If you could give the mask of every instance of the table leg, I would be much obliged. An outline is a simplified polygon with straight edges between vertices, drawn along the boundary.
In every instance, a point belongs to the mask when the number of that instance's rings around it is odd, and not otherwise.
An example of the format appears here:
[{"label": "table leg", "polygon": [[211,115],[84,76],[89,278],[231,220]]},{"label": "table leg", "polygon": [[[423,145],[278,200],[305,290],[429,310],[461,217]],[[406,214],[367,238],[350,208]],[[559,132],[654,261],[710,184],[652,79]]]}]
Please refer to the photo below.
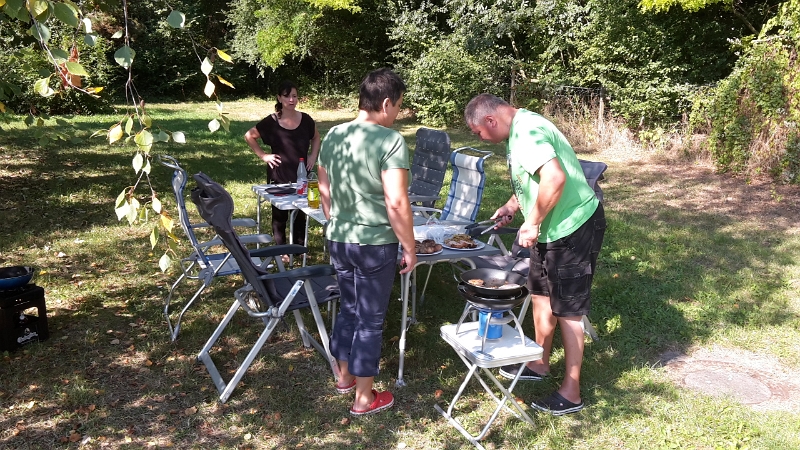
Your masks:
[{"label": "table leg", "polygon": [[[294,230],[293,226],[296,215],[298,210],[296,209],[291,209],[289,216],[289,225],[288,223],[289,231],[289,235],[288,244],[294,244]],[[294,255],[290,255],[290,267],[293,267]],[[305,253],[304,256],[305,259]]]},{"label": "table leg", "polygon": [[408,323],[408,302],[411,272],[400,275],[401,287],[402,313],[401,314],[401,333],[399,343],[399,363],[398,376],[396,382],[396,387],[404,387],[406,384],[403,378],[404,362],[404,354],[406,346],[406,342]]}]

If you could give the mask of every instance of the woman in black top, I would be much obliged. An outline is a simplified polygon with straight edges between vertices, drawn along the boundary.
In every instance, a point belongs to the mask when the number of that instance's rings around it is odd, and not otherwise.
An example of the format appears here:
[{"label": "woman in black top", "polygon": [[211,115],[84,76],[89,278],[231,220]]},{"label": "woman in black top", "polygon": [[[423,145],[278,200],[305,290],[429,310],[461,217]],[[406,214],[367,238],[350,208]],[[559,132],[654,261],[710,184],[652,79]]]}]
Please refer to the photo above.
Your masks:
[{"label": "woman in black top", "polygon": [[[317,159],[320,147],[320,136],[314,121],[308,114],[297,111],[298,95],[296,85],[285,80],[280,86],[277,95],[276,112],[263,119],[245,134],[245,140],[256,155],[267,164],[267,183],[295,183],[300,158],[304,158],[307,171],[311,171]],[[286,244],[286,225],[290,211],[280,210],[272,206],[272,231],[275,244]],[[293,227],[294,243],[304,245],[304,233],[306,217],[302,211],[298,211]],[[266,153],[256,141],[260,138],[263,143],[271,149],[271,153]]]}]

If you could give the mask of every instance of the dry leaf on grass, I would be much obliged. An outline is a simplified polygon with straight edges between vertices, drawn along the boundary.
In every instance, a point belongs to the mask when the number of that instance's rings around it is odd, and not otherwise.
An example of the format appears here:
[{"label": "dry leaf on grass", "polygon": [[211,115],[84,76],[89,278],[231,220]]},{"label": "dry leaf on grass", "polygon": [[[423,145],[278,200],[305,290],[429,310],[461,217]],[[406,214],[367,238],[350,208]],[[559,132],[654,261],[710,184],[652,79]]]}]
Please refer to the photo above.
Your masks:
[{"label": "dry leaf on grass", "polygon": [[198,412],[198,408],[193,406],[193,407],[186,408],[184,411],[184,415],[188,416],[196,414]]}]

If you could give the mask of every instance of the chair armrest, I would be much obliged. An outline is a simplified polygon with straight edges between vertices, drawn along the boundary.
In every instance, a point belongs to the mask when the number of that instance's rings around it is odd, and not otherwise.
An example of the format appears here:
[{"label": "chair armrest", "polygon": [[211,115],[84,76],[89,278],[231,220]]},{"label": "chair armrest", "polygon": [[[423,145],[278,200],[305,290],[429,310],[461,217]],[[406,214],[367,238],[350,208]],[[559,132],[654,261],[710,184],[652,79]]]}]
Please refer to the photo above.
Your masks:
[{"label": "chair armrest", "polygon": [[239,235],[240,240],[243,244],[262,243],[266,244],[273,242],[272,236],[268,234],[251,234],[247,235]]},{"label": "chair armrest", "polygon": [[[238,219],[232,219],[232,226],[237,227],[248,227],[253,228],[257,226],[257,222],[253,219],[249,218],[242,218]],[[198,223],[190,224],[190,228],[203,228],[212,227],[206,222],[202,222]]]},{"label": "chair armrest", "polygon": [[295,255],[307,253],[308,251],[307,247],[295,244],[288,244],[284,245],[279,245],[266,247],[249,251],[251,257],[273,257],[285,254]]},{"label": "chair armrest", "polygon": [[322,264],[303,267],[280,272],[263,275],[258,278],[263,280],[283,278],[296,279],[303,279],[334,275],[336,272],[332,265],[327,265]]},{"label": "chair armrest", "polygon": [[410,193],[408,195],[410,202],[422,202],[435,201],[439,200],[440,196],[416,194]]},{"label": "chair armrest", "polygon": [[257,222],[253,219],[249,218],[239,218],[237,219],[232,219],[232,225],[235,227],[255,227],[257,226]]},{"label": "chair armrest", "polygon": [[422,214],[425,218],[435,213],[441,216],[442,210],[440,209],[421,206],[415,205],[411,205],[412,213],[424,213]]}]

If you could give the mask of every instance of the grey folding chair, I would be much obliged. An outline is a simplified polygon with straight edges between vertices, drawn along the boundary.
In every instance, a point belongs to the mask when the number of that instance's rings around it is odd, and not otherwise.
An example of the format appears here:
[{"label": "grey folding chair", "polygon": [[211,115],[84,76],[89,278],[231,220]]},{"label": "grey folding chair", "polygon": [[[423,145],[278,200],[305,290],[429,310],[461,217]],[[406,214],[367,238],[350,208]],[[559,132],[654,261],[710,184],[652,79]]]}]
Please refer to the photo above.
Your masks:
[{"label": "grey folding chair", "polygon": [[[232,226],[233,200],[226,190],[203,173],[193,175],[198,186],[192,190],[191,197],[203,218],[213,227],[220,239],[238,264],[246,284],[235,292],[232,304],[221,322],[201,350],[197,357],[206,367],[220,394],[220,401],[225,403],[277,326],[289,312],[293,312],[304,346],[314,347],[322,354],[335,377],[337,365],[330,352],[329,337],[319,307],[322,304],[335,302],[339,297],[338,285],[334,277],[335,271],[332,265],[317,265],[270,273],[252,262],[252,257],[265,257],[274,259],[283,254],[301,254],[307,251],[306,247],[295,245],[270,246],[254,250],[245,248]],[[225,329],[240,309],[245,311],[248,316],[256,319],[265,327],[256,342],[238,367],[229,381],[224,380],[212,358],[211,351]],[[306,308],[310,309],[317,327],[319,341],[305,327],[300,310]]]},{"label": "grey folding chair", "polygon": [[[180,261],[182,273],[172,285],[166,298],[163,312],[167,323],[172,342],[176,340],[181,328],[181,320],[186,312],[215,278],[240,274],[239,266],[228,251],[219,252],[212,249],[222,247],[222,241],[217,237],[205,242],[199,242],[194,230],[211,227],[206,223],[191,223],[186,207],[184,193],[187,180],[187,173],[172,156],[159,155],[159,163],[173,170],[173,174],[171,183],[177,206],[179,222],[192,248],[191,254]],[[201,286],[187,302],[174,319],[174,324],[171,318],[170,306],[176,288],[185,279],[201,280]],[[250,244],[266,244],[272,242],[272,237],[267,234],[252,234],[241,237],[243,242]],[[256,222],[252,219],[233,219],[232,225],[238,227],[256,228]],[[256,257],[253,262],[260,265],[270,262]]]},{"label": "grey folding chair", "polygon": [[409,198],[413,204],[426,207],[433,207],[439,197],[451,152],[451,144],[449,136],[446,132],[422,127],[416,131],[416,143],[411,165],[411,183],[409,187]]},{"label": "grey folding chair", "polygon": [[[477,268],[489,268],[515,272],[527,277],[529,269],[529,249],[520,247],[518,241],[518,229],[502,227],[496,230],[492,230],[488,243],[497,246],[504,253],[500,255],[486,256],[471,258]],[[603,202],[603,193],[599,181],[604,179],[604,173],[607,168],[606,163],[579,160],[588,184],[592,187],[599,200]],[[589,336],[595,341],[600,339],[587,317],[583,315],[582,322],[585,334]],[[509,251],[499,236],[513,233],[516,237]],[[476,227],[470,230],[470,234],[478,236],[487,227]]]}]

